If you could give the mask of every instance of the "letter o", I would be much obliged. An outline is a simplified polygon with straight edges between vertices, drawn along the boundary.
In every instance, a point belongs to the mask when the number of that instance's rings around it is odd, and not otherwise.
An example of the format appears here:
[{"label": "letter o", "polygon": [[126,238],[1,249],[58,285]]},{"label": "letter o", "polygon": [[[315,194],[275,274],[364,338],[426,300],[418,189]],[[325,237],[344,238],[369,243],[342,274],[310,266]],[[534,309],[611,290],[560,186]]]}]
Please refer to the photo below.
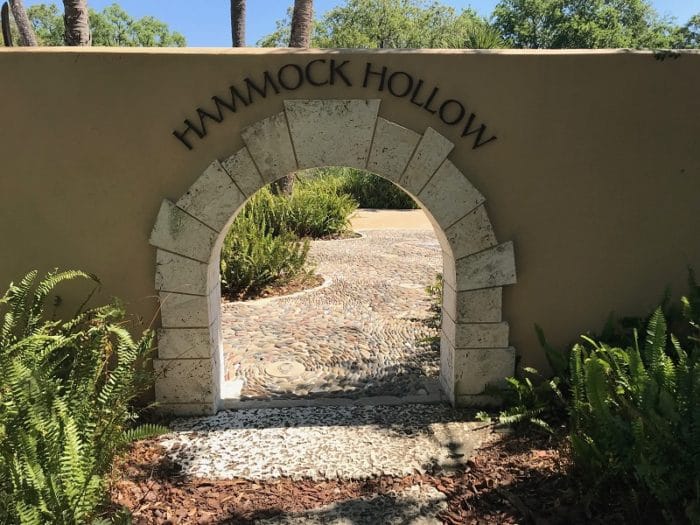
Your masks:
[{"label": "letter o", "polygon": [[[280,68],[277,75],[279,84],[286,90],[296,90],[303,84],[304,80],[304,75],[303,71],[301,67],[295,64],[286,64]],[[287,84],[284,78],[284,71],[289,68],[295,70],[297,75],[296,83],[293,87]]]},{"label": "letter o", "polygon": [[[388,81],[388,88],[391,94],[397,97],[404,97],[410,93],[413,87],[413,80],[411,76],[407,73],[400,71],[390,74]],[[395,85],[394,81],[400,75],[406,78],[406,86],[404,92],[397,92],[395,89]]]},{"label": "letter o", "polygon": [[[453,99],[449,99],[442,103],[439,109],[439,117],[444,123],[449,125],[453,125],[459,122],[465,115],[466,111],[463,105],[458,101]],[[456,104],[458,107],[458,113],[457,117],[449,120],[445,117],[448,112],[448,106]]]}]

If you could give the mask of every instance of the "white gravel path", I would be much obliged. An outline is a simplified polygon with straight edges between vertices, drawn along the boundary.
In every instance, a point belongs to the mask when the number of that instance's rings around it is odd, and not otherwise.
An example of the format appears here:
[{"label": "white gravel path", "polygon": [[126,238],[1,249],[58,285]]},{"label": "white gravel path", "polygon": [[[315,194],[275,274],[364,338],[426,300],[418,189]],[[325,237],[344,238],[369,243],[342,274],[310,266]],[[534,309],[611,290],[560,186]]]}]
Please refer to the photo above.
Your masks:
[{"label": "white gravel path", "polygon": [[472,420],[470,411],[455,409],[442,405],[401,405],[397,406],[354,406],[304,407],[277,409],[252,409],[221,412],[214,416],[176,420],[173,424],[174,432],[160,439],[171,458],[182,467],[184,474],[195,477],[219,479],[244,478],[254,480],[263,480],[281,477],[321,479],[365,479],[381,475],[401,476],[415,473],[436,472],[449,472],[466,461],[474,450],[491,435],[488,425]]}]

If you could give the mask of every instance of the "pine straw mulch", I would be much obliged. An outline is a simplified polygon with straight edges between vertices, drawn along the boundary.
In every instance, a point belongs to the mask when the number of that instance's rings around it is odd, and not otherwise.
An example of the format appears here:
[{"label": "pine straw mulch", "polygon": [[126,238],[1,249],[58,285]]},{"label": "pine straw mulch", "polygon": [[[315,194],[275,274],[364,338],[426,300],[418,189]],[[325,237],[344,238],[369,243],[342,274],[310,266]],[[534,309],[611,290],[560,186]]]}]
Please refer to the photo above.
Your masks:
[{"label": "pine straw mulch", "polygon": [[382,477],[361,481],[322,481],[282,479],[256,482],[242,479],[220,481],[187,478],[179,474],[177,467],[165,456],[162,447],[153,441],[137,442],[129,453],[116,462],[111,485],[111,501],[116,506],[125,506],[133,512],[135,524],[198,524],[249,523],[255,519],[270,517],[283,512],[295,512],[313,509],[332,503],[384,494],[419,484],[430,485],[447,495],[448,509],[440,515],[444,523],[452,525],[475,524],[479,525],[529,523],[541,525],[599,523],[626,523],[619,510],[609,506],[591,514],[584,511],[577,483],[571,476],[572,467],[568,446],[563,435],[558,438],[539,434],[521,435],[506,435],[481,449],[464,470],[452,475],[413,475],[399,478]]}]

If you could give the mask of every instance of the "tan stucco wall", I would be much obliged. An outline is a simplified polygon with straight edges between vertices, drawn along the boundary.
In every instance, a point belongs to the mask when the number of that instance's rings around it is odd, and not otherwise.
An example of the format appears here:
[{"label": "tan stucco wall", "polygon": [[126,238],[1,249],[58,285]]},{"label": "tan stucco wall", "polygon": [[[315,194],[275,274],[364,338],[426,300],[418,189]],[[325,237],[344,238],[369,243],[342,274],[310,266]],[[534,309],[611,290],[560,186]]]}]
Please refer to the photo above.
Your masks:
[{"label": "tan stucco wall", "polygon": [[[519,283],[504,289],[503,319],[511,324],[510,343],[524,356],[523,364],[542,366],[544,360],[534,336],[533,323],[541,323],[554,345],[564,344],[584,329],[599,328],[609,312],[644,313],[659,299],[666,285],[681,293],[688,264],[700,269],[700,244],[697,226],[700,191],[700,54],[690,52],[663,61],[649,53],[621,51],[597,52],[326,52],[275,50],[30,50],[0,50],[2,125],[0,137],[0,237],[4,246],[0,266],[1,286],[32,268],[77,267],[96,273],[103,280],[102,296],[119,296],[128,302],[130,310],[148,322],[156,310],[154,279],[156,251],[148,242],[162,198],[178,199],[214,159],[223,159],[242,147],[241,128],[283,110],[283,99],[382,99],[379,115],[422,134],[429,125],[457,145],[449,157],[487,198],[487,209],[499,240],[514,240]],[[189,151],[170,134],[187,118],[195,120],[195,107],[211,108],[211,96],[226,96],[229,85],[290,63],[303,65],[316,57],[350,61],[345,70],[355,85],[309,86],[259,100],[209,127],[209,134]],[[474,151],[472,137],[460,138],[462,127],[449,126],[407,99],[361,86],[366,62],[423,79],[427,90],[439,85],[441,96],[462,100],[498,139]]]}]

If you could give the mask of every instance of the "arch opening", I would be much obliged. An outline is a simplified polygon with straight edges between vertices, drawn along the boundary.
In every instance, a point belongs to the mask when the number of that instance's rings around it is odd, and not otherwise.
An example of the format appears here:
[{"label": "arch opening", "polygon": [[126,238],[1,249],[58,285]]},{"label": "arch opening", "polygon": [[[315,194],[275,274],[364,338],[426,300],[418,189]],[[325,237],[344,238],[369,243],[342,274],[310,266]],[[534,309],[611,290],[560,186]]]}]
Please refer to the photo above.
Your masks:
[{"label": "arch opening", "polygon": [[414,198],[429,217],[442,250],[444,287],[440,339],[440,385],[447,400],[456,405],[482,404],[490,400],[483,394],[486,384],[498,382],[514,371],[514,349],[508,344],[508,324],[502,318],[502,287],[516,282],[513,246],[510,242],[499,244],[487,215],[484,197],[448,158],[453,144],[428,126],[422,135],[379,116],[380,100],[287,100],[284,111],[249,126],[241,132],[245,146],[226,159],[214,161],[176,203],[164,199],[149,241],[157,248],[155,281],[161,302],[161,328],[158,335],[156,398],[164,411],[181,414],[209,414],[223,407],[230,393],[225,390],[220,307],[219,256],[226,231],[249,197],[263,187],[289,173],[304,169],[329,166],[344,166],[371,171],[397,185]]},{"label": "arch opening", "polygon": [[[252,196],[226,234],[222,267],[222,335],[224,350],[223,406],[227,408],[314,404],[427,403],[443,401],[439,381],[439,315],[434,306],[436,298],[425,290],[435,284],[442,267],[442,252],[432,225],[415,201],[393,183],[364,170],[328,167],[297,172],[293,195],[280,197],[267,189]],[[275,284],[264,289],[273,296],[234,294],[257,282],[248,267],[249,260],[263,253],[285,254],[268,263],[275,270],[280,259],[296,260],[296,249],[275,249],[274,233],[283,229],[273,217],[289,216],[288,228],[306,239],[286,246],[309,246],[307,265],[317,280],[300,270],[298,282],[307,283],[301,291],[286,279],[279,288],[282,297],[275,297]],[[342,210],[348,211],[351,194],[359,206],[346,230],[340,230]],[[405,209],[382,209],[390,205]],[[328,212],[321,220],[319,211]],[[231,250],[239,247],[241,255]],[[267,269],[265,259],[260,269]]]}]

